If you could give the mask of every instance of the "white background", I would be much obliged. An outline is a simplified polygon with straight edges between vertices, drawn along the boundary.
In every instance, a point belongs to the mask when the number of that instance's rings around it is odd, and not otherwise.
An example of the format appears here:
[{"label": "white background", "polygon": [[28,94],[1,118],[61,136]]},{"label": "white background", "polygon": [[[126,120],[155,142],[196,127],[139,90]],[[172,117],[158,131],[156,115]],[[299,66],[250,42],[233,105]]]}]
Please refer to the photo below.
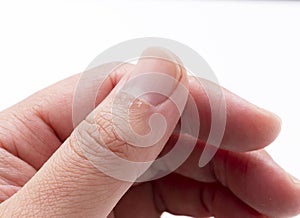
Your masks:
[{"label": "white background", "polygon": [[206,2],[188,1],[136,2],[124,3],[120,2],[74,1],[50,1],[46,4],[39,1],[0,1],[0,110],[4,109],[44,87],[73,74],[83,71],[90,61],[105,49],[119,42],[132,38],[149,36],[164,37],[176,40],[193,48],[210,64],[222,85],[249,100],[278,114],[283,120],[282,132],[278,138],[268,149],[276,161],[291,173],[300,178],[299,136],[300,108],[299,99],[300,87],[299,83],[300,63],[300,3],[294,2],[245,1],[241,2],[234,1],[226,2],[220,1]]}]

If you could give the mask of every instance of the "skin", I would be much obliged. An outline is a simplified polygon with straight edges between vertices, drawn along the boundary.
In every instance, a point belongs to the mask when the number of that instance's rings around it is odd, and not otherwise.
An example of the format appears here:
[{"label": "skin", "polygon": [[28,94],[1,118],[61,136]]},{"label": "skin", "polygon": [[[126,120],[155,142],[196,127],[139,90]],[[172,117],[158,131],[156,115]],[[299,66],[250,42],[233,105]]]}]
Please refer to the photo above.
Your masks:
[{"label": "skin", "polygon": [[[166,116],[169,126],[166,136],[153,147],[144,149],[134,147],[120,138],[109,128],[111,120],[110,110],[112,97],[116,94],[115,87],[131,75],[149,71],[158,71],[174,77],[189,90],[197,105],[202,125],[196,147],[188,159],[174,172],[160,179],[142,183],[124,182],[106,175],[94,167],[82,152],[81,148],[93,148],[93,143],[79,134],[88,131],[80,124],[74,132],[72,122],[72,100],[80,75],[75,75],[41,91],[8,109],[0,113],[0,202],[0,217],[46,217],[136,217],[159,217],[165,211],[178,215],[186,215],[196,217],[289,217],[300,213],[300,184],[275,163],[263,148],[271,143],[280,132],[281,121],[277,116],[253,105],[223,88],[226,101],[227,113],[227,121],[226,128],[221,146],[214,158],[202,169],[196,165],[203,150],[209,130],[211,116],[209,102],[204,90],[196,83],[194,78],[188,77],[181,67],[179,78],[177,66],[165,60],[152,58],[145,60],[141,59],[137,65],[124,65],[113,72],[98,94],[95,121],[100,130],[105,127],[105,132],[99,132],[108,144],[107,148],[122,157],[133,161],[154,160],[158,155],[162,155],[173,147],[178,137],[178,132],[175,128],[178,118],[172,104],[166,98],[158,107],[142,101],[142,109],[134,108],[131,121],[134,128],[147,131],[148,114],[142,111],[157,111]],[[146,52],[163,57],[170,55],[164,51],[150,50]],[[212,93],[218,86],[207,81],[203,81]],[[104,159],[101,164],[107,164],[103,153],[95,152],[94,156]],[[185,137],[186,142],[192,139]]]}]

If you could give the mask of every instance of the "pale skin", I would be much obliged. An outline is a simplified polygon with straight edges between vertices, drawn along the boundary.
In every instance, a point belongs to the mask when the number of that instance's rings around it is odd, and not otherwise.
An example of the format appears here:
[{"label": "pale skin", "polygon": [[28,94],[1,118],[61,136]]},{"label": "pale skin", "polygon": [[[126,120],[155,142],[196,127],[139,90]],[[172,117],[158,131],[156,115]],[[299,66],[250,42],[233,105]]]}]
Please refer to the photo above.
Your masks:
[{"label": "pale skin", "polygon": [[[184,86],[188,88],[198,107],[202,126],[196,147],[185,163],[174,172],[160,179],[142,183],[125,182],[109,176],[95,168],[80,151],[81,146],[94,146],[88,139],[79,139],[75,137],[72,121],[72,99],[80,75],[75,75],[41,91],[0,113],[0,202],[0,217],[114,217],[118,218],[137,217],[159,217],[165,211],[178,215],[184,215],[196,217],[290,217],[300,213],[300,182],[296,180],[275,163],[263,148],[271,143],[280,132],[281,121],[277,116],[257,107],[224,89],[227,109],[227,121],[225,133],[219,150],[206,167],[200,169],[197,164],[204,146],[210,124],[210,110],[207,96],[192,77],[187,76],[182,68],[180,73],[174,64],[160,59],[140,60],[137,65],[124,65],[113,73],[99,92],[95,119],[100,128],[108,127],[103,136],[105,140],[110,142],[108,148],[126,158],[139,161],[153,159],[173,147],[179,132],[174,130],[178,119],[172,118],[173,106],[166,99],[158,109],[144,102],[141,109],[157,110],[166,116],[167,121],[170,125],[165,138],[152,148],[142,149],[133,147],[128,143],[119,139],[109,128],[110,116],[103,118],[111,108],[110,99],[114,94],[114,88],[123,78],[145,71],[159,71],[173,76]],[[140,129],[146,129],[147,114],[142,116],[133,116],[143,120],[133,120],[133,125]],[[77,131],[86,132],[83,126],[79,126]],[[150,51],[162,56],[163,51]],[[210,86],[212,91],[218,86],[211,83]],[[97,153],[98,157],[105,159],[101,153]],[[134,113],[142,113],[136,109]]]}]

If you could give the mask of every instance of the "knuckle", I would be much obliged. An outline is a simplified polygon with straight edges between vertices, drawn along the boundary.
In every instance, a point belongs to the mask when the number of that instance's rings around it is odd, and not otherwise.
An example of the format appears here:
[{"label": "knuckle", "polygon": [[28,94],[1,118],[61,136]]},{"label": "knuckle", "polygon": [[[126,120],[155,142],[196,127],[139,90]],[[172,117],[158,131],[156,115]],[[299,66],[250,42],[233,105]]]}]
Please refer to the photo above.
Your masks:
[{"label": "knuckle", "polygon": [[[139,136],[148,134],[151,130],[148,124],[148,120],[153,111],[151,106],[130,96],[121,94],[119,94],[113,97],[105,99],[99,107],[95,110],[76,128],[71,136],[70,144],[74,151],[78,154],[87,159],[86,154],[95,158],[99,157],[104,158],[110,158],[111,153],[120,157],[121,158],[129,160],[138,160],[143,158],[140,154],[143,150],[135,144],[142,143]],[[150,159],[152,160],[152,152],[149,152]]]},{"label": "knuckle", "polygon": [[109,151],[123,158],[127,158],[130,145],[120,138],[115,128],[119,128],[112,124],[112,114],[109,112],[105,112],[101,111],[103,112],[97,114],[97,116],[90,117],[83,121],[74,131],[70,138],[70,146],[74,152],[83,158],[88,159],[91,157],[98,157],[105,158]]}]

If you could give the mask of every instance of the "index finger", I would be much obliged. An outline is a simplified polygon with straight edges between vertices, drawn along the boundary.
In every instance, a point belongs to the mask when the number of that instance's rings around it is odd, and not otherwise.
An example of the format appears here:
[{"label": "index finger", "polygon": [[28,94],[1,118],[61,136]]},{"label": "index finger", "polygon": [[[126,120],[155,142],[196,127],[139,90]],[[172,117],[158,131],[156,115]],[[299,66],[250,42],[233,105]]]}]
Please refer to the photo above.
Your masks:
[{"label": "index finger", "polygon": [[[76,75],[47,88],[33,95],[27,99],[0,114],[0,146],[22,159],[37,169],[39,169],[45,162],[71,133],[73,130],[72,114],[73,98],[80,75]],[[260,109],[228,91],[223,89],[227,109],[226,114],[227,121],[225,131],[221,145],[221,148],[234,151],[247,151],[260,148],[265,146],[275,139],[280,130],[280,122],[278,118],[270,113]],[[210,130],[211,120],[211,109],[206,90],[196,81],[190,76],[189,82],[190,94],[195,100],[199,115],[201,126],[199,135],[199,139],[205,143]],[[131,72],[133,65],[126,64],[119,68],[105,80],[96,100],[95,105],[99,104],[109,93],[124,75]],[[219,89],[218,85],[201,79],[201,83],[205,83],[211,93],[210,97],[214,99],[215,89]],[[85,107],[85,102],[81,101],[82,107]],[[15,131],[22,127],[22,131]],[[89,85],[93,88],[93,84]],[[217,100],[219,96],[215,96]]]}]

